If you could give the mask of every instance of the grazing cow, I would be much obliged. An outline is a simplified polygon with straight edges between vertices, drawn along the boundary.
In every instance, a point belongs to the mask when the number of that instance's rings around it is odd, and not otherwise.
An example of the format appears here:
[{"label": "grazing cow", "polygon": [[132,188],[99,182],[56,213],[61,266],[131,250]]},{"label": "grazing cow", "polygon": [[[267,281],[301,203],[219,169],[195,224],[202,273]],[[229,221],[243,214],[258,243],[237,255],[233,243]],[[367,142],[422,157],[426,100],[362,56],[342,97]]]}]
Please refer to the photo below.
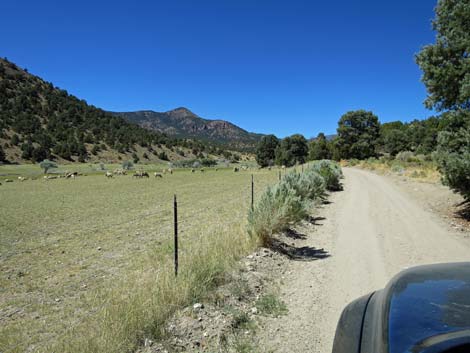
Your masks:
[{"label": "grazing cow", "polygon": [[8,183],[13,182],[13,180],[11,179],[5,179],[5,182]]},{"label": "grazing cow", "polygon": [[203,168],[199,170],[201,171],[199,172],[204,173],[204,169]]},{"label": "grazing cow", "polygon": [[22,182],[26,180],[26,178],[21,176],[20,177],[19,175],[18,180]]},{"label": "grazing cow", "polygon": [[233,171],[235,172],[239,172],[239,168],[238,167],[234,167]]},{"label": "grazing cow", "polygon": [[195,173],[195,169],[191,169],[191,172],[194,173]]},{"label": "grazing cow", "polygon": [[172,168],[169,168],[168,171],[170,174],[173,174],[173,172]]},{"label": "grazing cow", "polygon": [[284,165],[283,164],[281,168],[283,169],[286,169],[286,166]]},{"label": "grazing cow", "polygon": [[216,173],[218,170],[218,168],[215,168]]},{"label": "grazing cow", "polygon": [[246,171],[248,168],[247,166],[242,166],[242,170]]},{"label": "grazing cow", "polygon": [[163,175],[160,173],[155,172],[154,174],[155,178],[163,178]]},{"label": "grazing cow", "polygon": [[108,171],[108,172],[105,173],[105,176],[108,178],[113,178],[113,173],[112,173]]}]

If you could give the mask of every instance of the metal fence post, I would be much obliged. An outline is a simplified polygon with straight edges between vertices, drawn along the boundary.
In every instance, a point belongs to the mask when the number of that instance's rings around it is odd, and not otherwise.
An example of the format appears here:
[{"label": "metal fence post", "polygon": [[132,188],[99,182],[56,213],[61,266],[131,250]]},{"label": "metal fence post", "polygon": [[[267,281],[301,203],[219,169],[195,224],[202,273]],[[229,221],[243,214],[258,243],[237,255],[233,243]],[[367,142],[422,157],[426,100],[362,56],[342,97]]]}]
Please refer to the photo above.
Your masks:
[{"label": "metal fence post", "polygon": [[281,171],[279,171],[279,181],[281,181]]},{"label": "metal fence post", "polygon": [[177,198],[175,193],[174,198],[174,262],[175,278],[178,274],[178,226],[177,205]]},{"label": "metal fence post", "polygon": [[254,177],[252,173],[251,178],[251,208],[253,211],[254,207]]}]

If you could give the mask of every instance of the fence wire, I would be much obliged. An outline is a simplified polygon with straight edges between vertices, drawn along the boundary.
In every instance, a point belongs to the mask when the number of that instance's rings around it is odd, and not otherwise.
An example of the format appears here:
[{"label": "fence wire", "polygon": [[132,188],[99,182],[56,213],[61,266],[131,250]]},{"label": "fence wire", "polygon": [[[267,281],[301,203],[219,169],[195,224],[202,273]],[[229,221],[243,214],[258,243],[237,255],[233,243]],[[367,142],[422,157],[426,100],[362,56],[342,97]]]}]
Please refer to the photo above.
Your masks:
[{"label": "fence wire", "polygon": [[[196,240],[202,236],[201,226],[205,225],[209,228],[204,231],[211,231],[218,228],[240,225],[245,221],[251,205],[251,177],[248,181],[250,185],[230,194],[224,193],[226,186],[225,182],[215,185],[223,187],[210,189],[210,193],[220,192],[220,197],[207,200],[203,198],[199,201],[185,200],[184,194],[181,201],[177,200],[179,220],[177,220],[179,231],[183,236],[181,247],[183,256],[185,247],[184,243],[193,239]],[[139,225],[144,228],[146,235],[144,240],[167,240],[170,245],[174,233],[173,215],[173,204],[170,198],[164,208],[161,203],[156,210],[150,210],[131,219],[105,226],[92,226],[73,233],[68,237],[64,237],[40,245],[36,247],[26,249],[22,252],[36,252],[58,244],[62,245],[68,241],[92,233],[103,233],[112,236],[120,235],[131,230],[134,225]],[[110,302],[105,300],[100,306],[91,308],[82,316],[72,322],[67,323],[66,333],[73,331],[92,316],[101,312],[107,308]],[[276,177],[271,180],[264,180],[258,183],[255,177],[254,191],[255,201],[266,187],[278,181]],[[80,278],[81,285],[96,281],[100,273],[94,272],[84,278]],[[157,226],[141,225],[141,221],[160,216]],[[0,261],[6,261],[10,258],[15,256],[19,253],[0,255]],[[209,225],[203,215],[217,217],[217,221]],[[92,252],[89,256],[81,257],[80,261],[87,261],[96,256]],[[20,343],[9,349],[14,350],[21,346]],[[142,251],[149,251],[148,248]],[[5,318],[0,317],[0,321]]]}]

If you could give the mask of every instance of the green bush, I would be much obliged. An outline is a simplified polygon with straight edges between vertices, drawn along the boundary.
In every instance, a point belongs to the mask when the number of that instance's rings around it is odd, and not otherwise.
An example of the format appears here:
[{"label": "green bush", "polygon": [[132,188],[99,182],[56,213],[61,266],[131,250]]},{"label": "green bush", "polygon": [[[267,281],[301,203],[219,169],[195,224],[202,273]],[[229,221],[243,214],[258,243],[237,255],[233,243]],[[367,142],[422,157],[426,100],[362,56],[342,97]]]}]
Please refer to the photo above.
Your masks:
[{"label": "green bush", "polygon": [[326,186],[324,178],[314,170],[310,168],[303,173],[290,172],[286,174],[282,180],[282,182],[286,183],[290,188],[294,189],[297,195],[301,197],[302,200],[316,201],[323,200],[326,195]]},{"label": "green bush", "polygon": [[415,162],[417,159],[411,151],[402,151],[396,155],[395,159],[402,162],[406,162],[408,163]]},{"label": "green bush", "polygon": [[168,154],[167,156],[166,152],[162,151],[159,153],[158,154],[158,158],[165,161],[168,161],[169,159]]},{"label": "green bush", "polygon": [[248,220],[248,231],[250,235],[258,237],[261,245],[268,246],[272,243],[272,235],[285,229],[289,226],[298,222],[307,216],[307,211],[308,207],[306,201],[301,198],[297,193],[295,189],[291,187],[287,182],[282,181],[277,184],[266,189],[253,209],[249,211]]},{"label": "green bush", "polygon": [[342,187],[339,181],[342,176],[341,170],[338,164],[327,160],[322,160],[315,163],[303,173],[290,172],[285,175],[279,183],[266,189],[253,209],[249,211],[248,220],[248,231],[250,235],[258,237],[261,244],[265,246],[271,245],[273,235],[300,221],[306,217],[311,206],[317,202],[323,200],[325,196],[325,191],[329,186],[331,190],[338,190]]},{"label": "green bush", "polygon": [[342,186],[340,180],[343,176],[341,169],[338,163],[328,160],[320,160],[322,161],[317,161],[313,163],[311,167],[313,171],[317,172],[318,174],[322,176],[325,182],[325,186],[327,190],[331,191],[335,191],[342,190]]},{"label": "green bush", "polygon": [[[124,161],[122,164],[122,168],[125,170],[129,170],[133,169],[134,165],[133,161],[127,160],[129,161]],[[104,167],[101,167],[101,170],[104,170]],[[101,165],[103,163],[100,163],[100,167]]]},{"label": "green bush", "polygon": [[439,140],[436,158],[439,165],[439,169],[443,176],[443,183],[456,192],[460,193],[468,203],[470,200],[470,126],[466,128],[461,128],[456,131],[446,131],[439,133],[438,142]]},{"label": "green bush", "polygon": [[217,165],[217,161],[213,159],[209,158],[203,158],[205,159],[201,159],[200,163],[203,165],[201,166],[210,167]]}]

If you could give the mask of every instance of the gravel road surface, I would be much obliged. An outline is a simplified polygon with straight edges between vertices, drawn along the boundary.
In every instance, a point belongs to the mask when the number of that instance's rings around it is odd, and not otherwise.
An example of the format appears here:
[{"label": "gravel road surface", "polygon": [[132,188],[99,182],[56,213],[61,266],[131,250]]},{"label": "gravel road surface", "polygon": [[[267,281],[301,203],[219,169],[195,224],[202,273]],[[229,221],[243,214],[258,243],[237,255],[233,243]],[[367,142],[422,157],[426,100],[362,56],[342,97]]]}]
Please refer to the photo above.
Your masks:
[{"label": "gravel road surface", "polygon": [[[454,231],[434,214],[427,210],[411,195],[390,179],[362,170],[344,167],[344,191],[332,194],[331,203],[318,210],[316,226],[305,227],[305,239],[295,245],[325,249],[330,257],[316,259],[313,255],[311,261],[291,261],[281,289],[281,297],[287,304],[289,312],[286,316],[266,319],[259,334],[260,343],[266,352],[331,352],[335,329],[340,314],[345,305],[356,298],[374,290],[384,287],[391,277],[401,270],[414,265],[458,261],[470,261],[470,243],[468,234]],[[298,231],[302,234],[302,226]]]}]

